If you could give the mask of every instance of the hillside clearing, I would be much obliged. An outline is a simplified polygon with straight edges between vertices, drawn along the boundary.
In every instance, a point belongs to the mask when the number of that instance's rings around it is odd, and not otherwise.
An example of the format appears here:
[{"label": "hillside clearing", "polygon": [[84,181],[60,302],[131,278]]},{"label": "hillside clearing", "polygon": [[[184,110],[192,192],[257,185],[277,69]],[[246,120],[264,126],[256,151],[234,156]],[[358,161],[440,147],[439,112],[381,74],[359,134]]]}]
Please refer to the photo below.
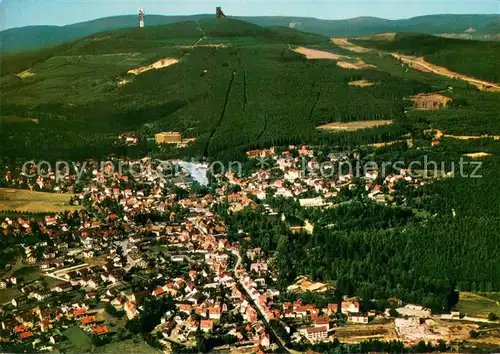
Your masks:
[{"label": "hillside clearing", "polygon": [[359,46],[354,44],[350,42],[345,38],[332,38],[331,41],[336,45],[344,49],[357,53],[367,53],[371,51],[370,49]]},{"label": "hillside clearing", "polygon": [[470,136],[464,136],[450,135],[446,134],[442,136],[445,138],[449,138],[459,140],[470,140],[487,139],[500,140],[500,135],[490,135]]},{"label": "hillside clearing", "polygon": [[9,116],[1,116],[0,119],[0,123],[39,123],[39,119],[32,118],[22,117],[11,115]]},{"label": "hillside clearing", "polygon": [[490,154],[489,153],[481,152],[477,152],[475,153],[471,153],[465,154],[463,155],[474,159],[479,158],[490,156]]},{"label": "hillside clearing", "polygon": [[336,130],[353,131],[366,128],[371,128],[386,125],[392,124],[394,122],[391,120],[373,120],[369,121],[359,121],[343,123],[338,122],[334,122],[319,126],[317,129],[328,130]]},{"label": "hillside clearing", "polygon": [[396,35],[396,33],[394,32],[390,33],[382,33],[369,38],[370,39],[378,40],[382,40],[391,41],[395,39]]},{"label": "hillside clearing", "polygon": [[308,59],[326,59],[335,60],[344,59],[348,58],[348,57],[324,51],[313,49],[302,47],[298,47],[292,50],[295,52],[304,55]]},{"label": "hillside clearing", "polygon": [[22,79],[29,78],[27,77],[35,76],[36,74],[29,71],[31,70],[25,70],[25,71],[18,73],[17,76]]},{"label": "hillside clearing", "polygon": [[375,68],[376,66],[374,65],[365,63],[362,59],[358,58],[356,62],[351,62],[341,61],[337,62],[337,65],[345,69],[353,69],[357,70],[369,68]]},{"label": "hillside clearing", "polygon": [[120,87],[125,85],[129,83],[131,81],[126,79],[122,79],[117,82],[117,86]]},{"label": "hillside clearing", "polygon": [[476,86],[479,90],[486,91],[493,91],[495,92],[500,91],[500,84],[477,79],[469,76],[452,71],[444,67],[433,64],[427,61],[422,57],[418,57],[414,56],[404,55],[397,53],[391,53],[392,56],[413,68],[413,69],[424,72],[429,72],[450,78],[455,79],[460,79],[466,81],[472,85]]},{"label": "hillside clearing", "polygon": [[178,45],[174,46],[175,48],[188,49],[192,49],[198,47],[207,47],[222,48],[226,48],[227,46],[226,44],[222,43],[215,43],[213,44],[204,44],[186,45]]},{"label": "hillside clearing", "polygon": [[22,212],[60,212],[68,210],[73,211],[81,208],[78,206],[72,206],[68,204],[70,198],[74,194],[72,194],[37,192],[7,188],[0,188],[0,210],[14,210]]},{"label": "hillside clearing", "polygon": [[487,318],[490,313],[494,313],[500,316],[500,308],[499,293],[480,293],[464,292],[460,292],[459,300],[458,305],[458,310],[463,314],[473,317],[480,317]]},{"label": "hillside clearing", "polygon": [[177,59],[170,58],[166,58],[158,61],[149,65],[134,69],[129,70],[126,74],[138,75],[151,70],[164,68],[170,66],[179,62],[179,60]]},{"label": "hillside clearing", "polygon": [[[428,62],[422,57],[409,55],[405,55],[387,50],[383,52],[391,55],[398,60],[408,65],[415,70],[423,72],[432,73],[453,79],[460,79],[465,81],[483,91],[500,91],[500,84],[475,78],[467,75],[458,73],[441,66]],[[372,49],[366,48],[350,42],[344,38],[332,38],[332,42],[342,48],[358,53],[367,53],[372,51]],[[380,35],[369,38],[370,41],[386,42],[395,40],[396,34],[393,33]],[[392,35],[392,39],[388,40],[389,39]]]},{"label": "hillside clearing", "polygon": [[372,86],[375,84],[366,80],[356,80],[348,83],[349,87],[350,86],[367,87]]}]

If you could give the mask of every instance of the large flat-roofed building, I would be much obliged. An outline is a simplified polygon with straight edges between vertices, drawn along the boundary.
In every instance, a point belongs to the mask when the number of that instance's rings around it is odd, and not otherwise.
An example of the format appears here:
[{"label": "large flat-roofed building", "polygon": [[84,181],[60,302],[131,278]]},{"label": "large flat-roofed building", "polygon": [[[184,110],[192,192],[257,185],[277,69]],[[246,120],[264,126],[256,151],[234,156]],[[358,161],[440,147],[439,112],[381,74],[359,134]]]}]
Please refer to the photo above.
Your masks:
[{"label": "large flat-roofed building", "polygon": [[169,132],[161,132],[157,134],[155,134],[155,140],[157,144],[176,144],[181,143],[182,139],[181,137],[181,133],[177,132],[171,132],[173,131]]}]

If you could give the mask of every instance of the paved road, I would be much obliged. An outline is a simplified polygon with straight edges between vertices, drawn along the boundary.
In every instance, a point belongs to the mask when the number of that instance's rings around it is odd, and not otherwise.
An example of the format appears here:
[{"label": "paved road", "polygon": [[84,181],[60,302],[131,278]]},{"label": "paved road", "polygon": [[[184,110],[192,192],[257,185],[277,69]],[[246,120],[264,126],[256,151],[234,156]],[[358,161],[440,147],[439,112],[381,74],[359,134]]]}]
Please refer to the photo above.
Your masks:
[{"label": "paved road", "polygon": [[237,261],[233,270],[233,275],[239,282],[248,297],[249,302],[252,306],[258,313],[258,314],[265,326],[268,330],[273,340],[279,347],[281,353],[291,353],[285,346],[282,340],[276,333],[269,323],[268,323],[260,309],[250,296],[250,295],[245,287],[241,278],[237,277],[236,271],[242,263],[242,258],[239,252],[232,251],[231,253],[237,257]]}]

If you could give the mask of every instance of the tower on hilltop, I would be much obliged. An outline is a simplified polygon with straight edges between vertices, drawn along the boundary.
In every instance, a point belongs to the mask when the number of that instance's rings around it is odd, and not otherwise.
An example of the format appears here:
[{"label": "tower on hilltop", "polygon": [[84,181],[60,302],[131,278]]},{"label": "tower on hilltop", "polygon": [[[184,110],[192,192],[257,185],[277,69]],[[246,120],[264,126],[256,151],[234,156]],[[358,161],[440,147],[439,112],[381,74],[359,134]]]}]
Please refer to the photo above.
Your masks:
[{"label": "tower on hilltop", "polygon": [[216,7],[216,15],[215,13],[216,19],[225,18],[226,18],[226,16],[223,12],[221,8],[222,7]]},{"label": "tower on hilltop", "polygon": [[139,9],[139,17],[138,15],[139,23],[139,28],[143,28],[144,26],[144,17],[145,13],[143,9]]}]

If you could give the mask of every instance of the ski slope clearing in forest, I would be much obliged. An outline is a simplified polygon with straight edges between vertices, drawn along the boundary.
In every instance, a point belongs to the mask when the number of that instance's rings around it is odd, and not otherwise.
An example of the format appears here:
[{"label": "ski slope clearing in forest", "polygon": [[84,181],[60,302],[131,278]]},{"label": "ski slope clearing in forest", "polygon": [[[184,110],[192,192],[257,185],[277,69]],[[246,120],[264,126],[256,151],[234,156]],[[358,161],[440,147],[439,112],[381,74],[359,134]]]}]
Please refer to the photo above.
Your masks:
[{"label": "ski slope clearing in forest", "polygon": [[[500,91],[500,84],[478,79],[462,74],[454,72],[444,67],[433,64],[427,61],[422,57],[404,55],[392,52],[391,55],[397,59],[408,65],[416,70],[424,72],[430,72],[439,75],[454,79],[460,79],[466,81],[481,90],[486,91]],[[346,39],[342,38],[332,38],[332,42],[342,48],[357,53],[367,53],[371,51],[371,49],[365,48],[350,42]]]},{"label": "ski slope clearing in forest", "polygon": [[319,126],[318,129],[327,130],[340,130],[353,131],[366,128],[371,128],[379,126],[388,125],[394,122],[391,120],[372,120],[370,121],[357,121],[344,123],[338,122],[329,123],[324,125]]},{"label": "ski slope clearing in forest", "polygon": [[296,52],[303,55],[308,59],[324,59],[337,60],[349,58],[349,57],[332,53],[324,51],[313,49],[302,47],[298,47],[293,50]]},{"label": "ski slope clearing in forest", "polygon": [[490,82],[478,79],[462,74],[451,71],[444,67],[440,66],[428,62],[424,59],[425,58],[398,54],[400,53],[391,53],[392,56],[413,68],[417,70],[425,72],[429,72],[454,79],[460,79],[466,81],[471,84],[475,86],[479,89],[483,91],[500,91],[500,84]]},{"label": "ski slope clearing in forest", "polygon": [[134,69],[132,69],[127,72],[128,74],[139,75],[147,71],[164,68],[170,66],[179,62],[179,59],[166,58],[158,61],[152,64],[142,67]]}]

